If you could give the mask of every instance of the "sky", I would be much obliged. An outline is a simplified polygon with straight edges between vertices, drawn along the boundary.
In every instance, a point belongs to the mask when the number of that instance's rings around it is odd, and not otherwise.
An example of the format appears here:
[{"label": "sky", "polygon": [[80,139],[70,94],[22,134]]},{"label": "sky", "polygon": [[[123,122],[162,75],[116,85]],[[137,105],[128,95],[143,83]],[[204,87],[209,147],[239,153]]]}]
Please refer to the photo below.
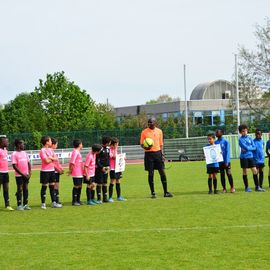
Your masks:
[{"label": "sky", "polygon": [[270,0],[133,0],[23,0],[0,1],[0,104],[6,104],[22,92],[32,92],[41,79],[45,79],[48,73],[64,71],[67,78],[89,93],[92,99],[99,103],[109,102],[115,107],[139,105],[164,94],[184,99],[184,86],[183,65],[186,64],[186,82],[188,99],[194,87],[200,83],[219,79],[232,80],[234,72],[234,55],[242,45],[251,50],[255,49],[256,41],[254,34],[256,24],[263,25],[270,9]]}]

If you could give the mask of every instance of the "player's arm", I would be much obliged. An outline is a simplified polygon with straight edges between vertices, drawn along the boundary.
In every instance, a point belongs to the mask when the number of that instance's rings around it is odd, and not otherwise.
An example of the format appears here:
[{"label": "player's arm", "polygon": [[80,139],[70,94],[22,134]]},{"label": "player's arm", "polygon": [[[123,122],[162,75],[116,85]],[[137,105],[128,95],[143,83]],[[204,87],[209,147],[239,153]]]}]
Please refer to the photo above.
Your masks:
[{"label": "player's arm", "polygon": [[270,156],[270,152],[269,149],[270,151],[269,147],[269,143],[267,141],[266,146],[266,153],[269,158]]},{"label": "player's arm", "polygon": [[248,151],[252,151],[256,150],[256,146],[255,146],[253,141],[252,140],[252,144],[251,146],[246,143],[245,141],[240,139],[239,142],[239,146],[241,147],[241,151],[244,152]]},{"label": "player's arm", "polygon": [[28,166],[29,176],[29,180],[32,174],[32,170],[30,161],[28,161]]},{"label": "player's arm", "polygon": [[17,164],[13,163],[15,164],[12,164],[14,170],[19,174],[25,178],[27,178],[27,175],[22,172],[21,171],[17,166]]}]

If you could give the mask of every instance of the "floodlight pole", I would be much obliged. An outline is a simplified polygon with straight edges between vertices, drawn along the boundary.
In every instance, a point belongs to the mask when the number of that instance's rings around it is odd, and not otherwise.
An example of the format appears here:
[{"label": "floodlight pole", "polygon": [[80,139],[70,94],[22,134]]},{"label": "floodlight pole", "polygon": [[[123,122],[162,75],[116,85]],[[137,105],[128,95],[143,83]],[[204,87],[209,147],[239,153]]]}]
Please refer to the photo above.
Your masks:
[{"label": "floodlight pole", "polygon": [[235,79],[236,95],[236,102],[237,118],[237,128],[240,124],[240,110],[239,97],[239,93],[238,76],[238,56],[239,55],[235,54]]},{"label": "floodlight pole", "polygon": [[188,107],[187,98],[186,83],[186,66],[184,63],[184,85],[185,101],[185,122],[186,138],[190,137],[189,136],[189,132],[188,121]]}]

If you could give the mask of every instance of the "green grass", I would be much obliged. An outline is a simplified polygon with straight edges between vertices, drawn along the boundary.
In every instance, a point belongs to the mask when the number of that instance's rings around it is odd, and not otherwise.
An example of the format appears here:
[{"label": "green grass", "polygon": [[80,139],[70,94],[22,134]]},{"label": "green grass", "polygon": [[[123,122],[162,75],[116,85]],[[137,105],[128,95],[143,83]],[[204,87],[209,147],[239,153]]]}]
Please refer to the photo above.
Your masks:
[{"label": "green grass", "polygon": [[[122,183],[122,193],[129,201],[95,206],[88,206],[72,207],[70,203],[71,199],[72,179],[64,175],[61,180],[61,199],[64,203],[64,207],[60,209],[49,208],[45,211],[40,209],[40,198],[39,172],[35,172],[30,182],[30,201],[31,211],[21,211],[5,212],[3,205],[3,197],[0,198],[0,239],[1,243],[0,254],[0,269],[100,269],[104,270],[157,269],[270,269],[269,249],[270,245],[270,220],[269,216],[270,192],[260,193],[244,193],[239,161],[233,161],[232,170],[237,191],[235,194],[207,195],[207,176],[204,162],[173,163],[167,171],[169,190],[174,194],[174,198],[163,198],[161,185],[157,172],[155,176],[155,183],[158,199],[150,199],[146,173],[141,165],[128,165]],[[10,173],[10,191],[11,205],[15,207],[15,184],[13,173]],[[249,179],[250,184],[253,188],[253,181],[250,174]],[[85,185],[82,192],[85,201]]]}]

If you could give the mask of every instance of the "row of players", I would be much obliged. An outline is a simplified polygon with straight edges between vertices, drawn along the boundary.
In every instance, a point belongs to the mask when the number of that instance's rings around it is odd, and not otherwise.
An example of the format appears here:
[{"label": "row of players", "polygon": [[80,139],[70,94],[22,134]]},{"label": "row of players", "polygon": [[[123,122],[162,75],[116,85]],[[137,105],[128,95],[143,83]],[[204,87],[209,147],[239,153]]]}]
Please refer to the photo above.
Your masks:
[{"label": "row of players", "polygon": [[[82,187],[82,183],[86,184],[87,205],[93,205],[100,204],[103,202],[113,202],[112,198],[113,194],[114,185],[116,186],[117,200],[122,201],[127,200],[121,196],[120,178],[122,177],[121,173],[115,172],[115,162],[119,140],[117,138],[103,137],[102,144],[93,144],[84,162],[80,152],[83,146],[81,140],[77,139],[73,140],[73,149],[69,163],[69,170],[68,174],[73,177],[72,205],[79,206],[83,203],[80,201]],[[40,193],[41,201],[41,208],[46,210],[46,193],[47,187],[49,187],[50,195],[53,208],[63,208],[59,198],[59,188],[60,176],[64,171],[54,151],[57,147],[57,140],[48,136],[44,136],[40,139],[43,146],[40,151],[41,164],[40,179],[41,189]],[[28,204],[28,186],[31,175],[31,165],[28,155],[24,150],[24,141],[16,138],[15,143],[16,150],[11,154],[12,163],[15,173],[17,188],[16,196],[17,200],[17,210],[31,210]],[[3,193],[6,209],[11,211],[14,210],[10,205],[9,198],[9,184],[8,161],[8,139],[5,137],[0,137],[0,185],[3,185]],[[109,187],[109,198],[107,198],[107,189],[108,173],[111,180]],[[95,189],[97,194],[97,200],[95,200]]]},{"label": "row of players", "polygon": [[[240,165],[242,169],[242,174],[245,190],[245,192],[250,192],[252,191],[248,183],[248,169],[251,169],[253,176],[254,183],[255,187],[255,191],[260,192],[266,191],[263,188],[264,173],[265,153],[264,146],[265,144],[262,138],[262,132],[260,129],[256,129],[255,134],[255,139],[252,139],[248,134],[248,125],[243,124],[238,127],[239,132],[241,135],[239,139],[240,155]],[[222,152],[223,158],[223,162],[217,163],[207,164],[208,184],[209,194],[218,194],[217,185],[217,180],[216,175],[220,172],[221,183],[223,190],[223,194],[227,192],[226,186],[225,173],[226,172],[230,186],[230,192],[233,193],[235,192],[235,188],[231,171],[230,158],[230,147],[229,142],[225,139],[223,137],[224,132],[222,128],[217,129],[215,134],[210,132],[207,137],[208,139],[209,145],[220,144]],[[269,139],[266,144],[266,153],[269,159],[268,162],[269,169],[268,178],[268,183],[270,188],[270,132],[269,135]],[[214,138],[217,137],[217,140]]]}]

